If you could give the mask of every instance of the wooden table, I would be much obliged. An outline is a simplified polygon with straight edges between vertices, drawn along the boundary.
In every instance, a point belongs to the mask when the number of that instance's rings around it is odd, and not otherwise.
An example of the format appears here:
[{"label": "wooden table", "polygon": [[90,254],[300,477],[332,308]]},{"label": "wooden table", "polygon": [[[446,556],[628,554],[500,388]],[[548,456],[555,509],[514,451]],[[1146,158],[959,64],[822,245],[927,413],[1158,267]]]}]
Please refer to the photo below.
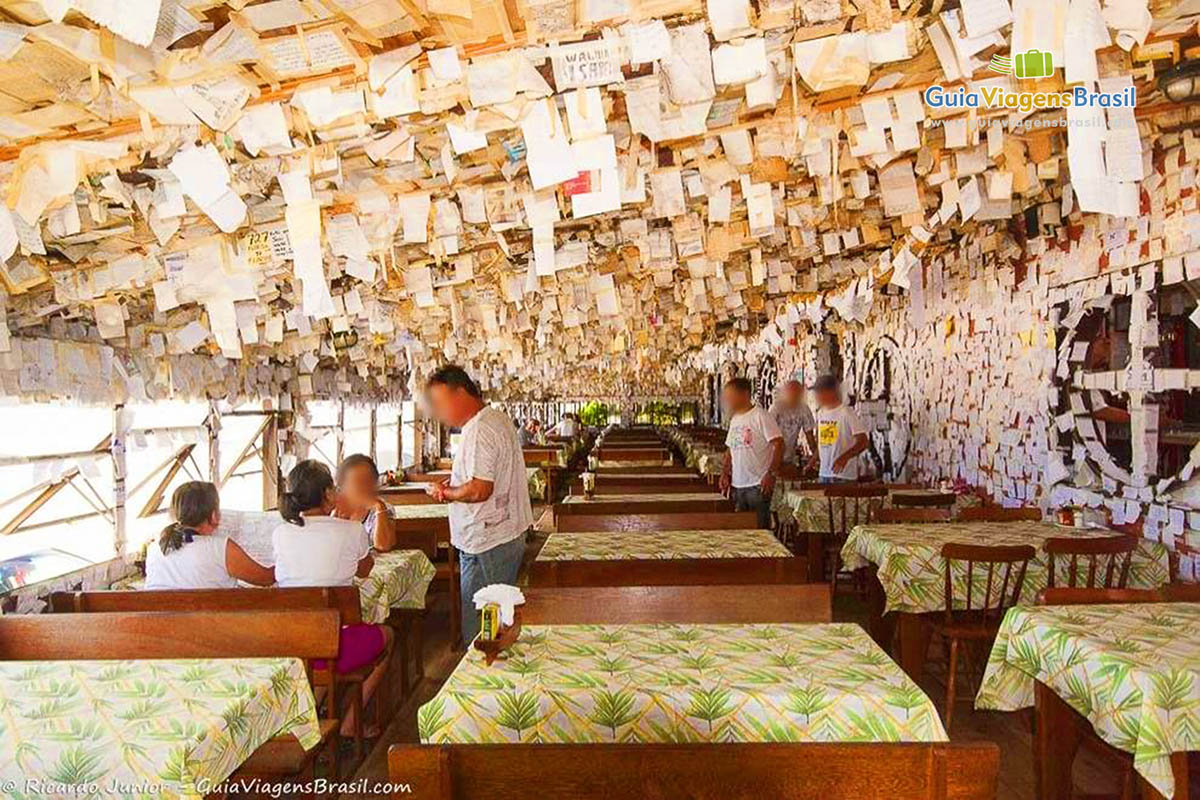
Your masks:
[{"label": "wooden table", "polygon": [[1036,706],[1034,761],[1039,800],[1069,800],[1072,796],[1071,767],[1082,738],[1093,735],[1129,756],[1142,785],[1143,798],[1188,798],[1188,754],[1200,752],[1200,603],[1132,603],[1108,605],[1017,607],[1009,611],[998,633],[976,701],[976,708],[1008,711]]},{"label": "wooden table", "polygon": [[[0,661],[0,705],[4,707],[5,731],[0,740],[0,774],[22,786],[25,780],[77,785],[96,783],[98,796],[115,796],[105,789],[112,783],[131,786],[154,785],[140,797],[200,798],[235,771],[255,750],[276,735],[292,733],[306,750],[321,741],[314,699],[302,661],[297,658],[195,658],[191,659],[31,661]],[[45,797],[67,796],[72,793],[48,790]]]},{"label": "wooden table", "polygon": [[805,564],[790,553],[768,530],[689,530],[683,531],[586,532],[551,534],[531,567],[530,584],[534,586],[641,586],[759,584],[799,583],[804,581]]},{"label": "wooden table", "polygon": [[[1027,568],[1021,599],[1031,603],[1047,583],[1047,559],[1043,549],[1046,538],[1073,537],[1092,538],[1119,535],[1112,531],[1069,528],[1042,522],[960,522],[922,524],[918,523],[857,525],[850,533],[841,554],[844,566],[849,570],[875,565],[875,579],[868,582],[874,634],[881,643],[890,642],[894,622],[898,641],[898,660],[908,673],[919,680],[928,648],[929,630],[922,617],[929,612],[944,611],[945,563],[939,552],[945,543],[997,545],[1032,545],[1038,553]],[[1158,588],[1169,579],[1168,552],[1162,544],[1141,538],[1131,560],[1129,588]],[[986,570],[974,570],[977,584],[974,596],[982,599],[986,589]],[[965,583],[965,564],[955,564],[954,580]],[[955,594],[965,596],[961,588]]]}]

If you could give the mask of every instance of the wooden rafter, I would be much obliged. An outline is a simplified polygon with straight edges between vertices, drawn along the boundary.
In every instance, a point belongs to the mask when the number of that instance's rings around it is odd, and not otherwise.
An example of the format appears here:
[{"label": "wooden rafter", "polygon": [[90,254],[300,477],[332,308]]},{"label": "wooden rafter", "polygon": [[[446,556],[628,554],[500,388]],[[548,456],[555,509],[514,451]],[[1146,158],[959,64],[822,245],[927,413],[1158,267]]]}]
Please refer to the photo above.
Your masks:
[{"label": "wooden rafter", "polygon": [[259,439],[270,424],[273,418],[271,415],[267,415],[231,464],[220,481],[218,488],[223,487],[228,480],[234,476],[235,471],[249,459],[251,455],[259,452],[257,444]]},{"label": "wooden rafter", "polygon": [[[76,477],[80,475],[79,467],[73,467],[57,479],[49,483],[5,525],[0,530],[0,535],[8,535],[14,533],[40,509],[52,499]],[[111,441],[111,434],[104,437],[90,452],[95,453],[103,452],[109,449]]]},{"label": "wooden rafter", "polygon": [[166,472],[153,491],[138,516],[145,519],[158,511],[167,488],[183,466],[195,447],[195,443],[189,443],[180,448],[174,456],[154,471],[155,473],[166,467]]}]

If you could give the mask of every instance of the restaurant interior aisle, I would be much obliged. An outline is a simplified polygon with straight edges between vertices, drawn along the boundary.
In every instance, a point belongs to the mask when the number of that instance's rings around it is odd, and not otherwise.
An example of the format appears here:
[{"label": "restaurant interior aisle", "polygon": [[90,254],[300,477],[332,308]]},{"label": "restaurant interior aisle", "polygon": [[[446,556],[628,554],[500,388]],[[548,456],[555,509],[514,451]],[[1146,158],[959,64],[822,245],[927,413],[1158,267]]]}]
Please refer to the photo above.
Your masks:
[{"label": "restaurant interior aisle", "polygon": [[[430,591],[429,614],[425,617],[425,678],[402,704],[395,708],[392,719],[365,760],[351,777],[356,779],[385,780],[387,773],[387,750],[394,743],[418,743],[417,709],[433,698],[460,660],[461,652],[450,652],[448,640],[448,595]],[[1034,800],[1031,723],[1032,717],[1029,712],[1015,713],[979,712],[964,705],[957,709],[951,739],[955,741],[990,740],[998,743],[1002,754],[997,800]],[[1075,764],[1075,782],[1081,792],[1103,794],[1117,784],[1109,765],[1085,748],[1081,749]],[[944,657],[938,641],[931,644],[928,670],[919,684],[940,710],[945,693],[942,680]],[[858,622],[865,627],[868,615],[866,605],[848,593],[842,593],[834,600],[834,621]],[[545,538],[545,531],[536,530],[531,534],[521,578],[522,583],[534,555]],[[399,686],[396,682],[393,697],[398,696]],[[360,795],[342,795],[357,800]],[[535,518],[541,510],[535,507]]]}]

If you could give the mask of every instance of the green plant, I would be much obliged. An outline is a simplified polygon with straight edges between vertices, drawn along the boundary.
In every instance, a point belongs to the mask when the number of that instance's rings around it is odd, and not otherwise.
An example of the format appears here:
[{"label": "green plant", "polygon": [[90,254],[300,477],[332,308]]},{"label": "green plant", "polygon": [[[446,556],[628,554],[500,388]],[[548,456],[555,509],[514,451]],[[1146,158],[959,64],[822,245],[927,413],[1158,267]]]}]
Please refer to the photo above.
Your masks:
[{"label": "green plant", "polygon": [[585,404],[579,409],[578,414],[581,421],[585,426],[594,427],[605,427],[608,423],[610,413],[608,405],[599,401],[593,400]]}]

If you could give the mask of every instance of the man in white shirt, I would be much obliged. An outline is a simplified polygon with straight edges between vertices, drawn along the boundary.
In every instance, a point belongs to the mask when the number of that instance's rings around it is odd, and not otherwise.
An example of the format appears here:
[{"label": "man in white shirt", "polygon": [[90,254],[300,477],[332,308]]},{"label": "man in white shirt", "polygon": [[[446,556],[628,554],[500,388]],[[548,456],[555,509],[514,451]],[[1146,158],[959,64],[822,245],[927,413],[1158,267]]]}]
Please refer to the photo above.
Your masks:
[{"label": "man in white shirt", "polygon": [[819,409],[816,416],[818,450],[810,459],[810,467],[819,462],[819,480],[824,483],[855,481],[858,477],[858,456],[867,449],[869,443],[866,429],[854,411],[843,403],[838,380],[830,374],[819,378],[812,388],[819,404]]},{"label": "man in white shirt", "polygon": [[427,382],[426,393],[432,409],[443,424],[461,429],[462,437],[453,460],[450,480],[431,485],[429,493],[440,502],[448,503],[452,545],[459,550],[463,644],[471,642],[480,631],[480,620],[473,601],[474,593],[485,586],[498,583],[514,585],[524,556],[526,532],[533,522],[523,455],[514,426],[506,413],[485,405],[479,387],[462,368],[448,364],[434,372]]},{"label": "man in white shirt", "polygon": [[578,434],[578,424],[570,413],[564,415],[559,422],[549,430],[548,435],[560,437],[573,438]]},{"label": "man in white shirt", "polygon": [[728,382],[723,389],[722,401],[731,418],[726,441],[728,452],[724,462],[720,485],[723,492],[731,488],[737,511],[753,510],[758,514],[758,528],[770,528],[770,503],[784,447],[782,433],[772,416],[752,403],[750,382],[744,378],[737,378]]},{"label": "man in white shirt", "polygon": [[814,417],[805,400],[803,386],[797,380],[789,380],[783,386],[777,398],[770,408],[768,412],[780,428],[784,440],[783,462],[799,466],[798,452],[797,447],[801,433],[805,436],[809,453],[817,453]]}]

